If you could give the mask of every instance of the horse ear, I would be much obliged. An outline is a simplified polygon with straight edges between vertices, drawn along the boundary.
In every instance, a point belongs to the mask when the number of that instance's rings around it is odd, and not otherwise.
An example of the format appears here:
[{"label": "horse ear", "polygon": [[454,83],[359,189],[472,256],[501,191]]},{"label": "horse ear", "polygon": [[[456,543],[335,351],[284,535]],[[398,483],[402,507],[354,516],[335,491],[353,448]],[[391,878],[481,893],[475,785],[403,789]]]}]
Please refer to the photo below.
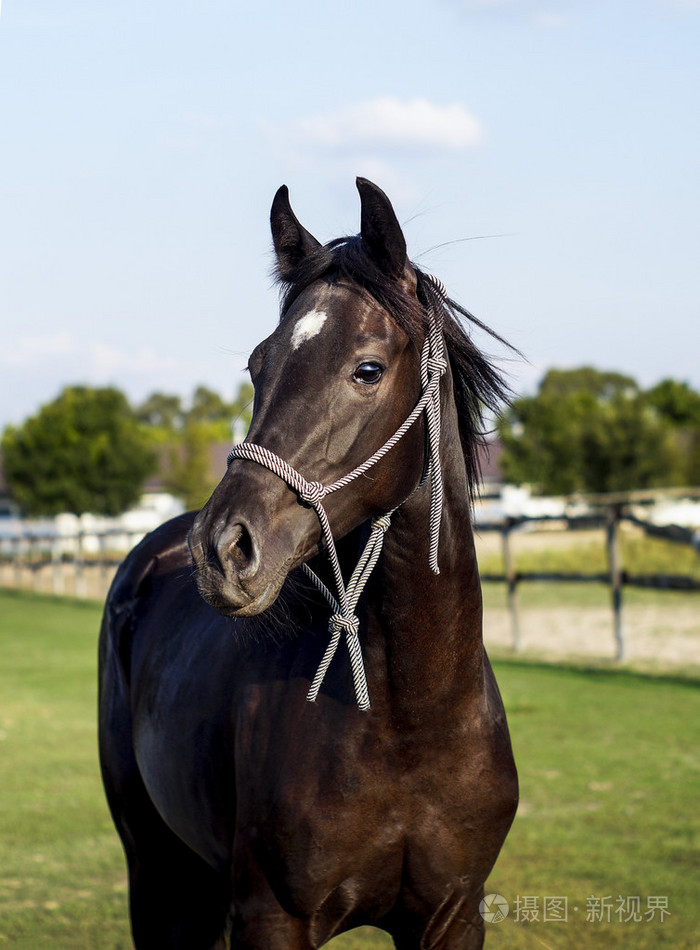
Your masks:
[{"label": "horse ear", "polygon": [[273,201],[270,218],[273,241],[278,263],[278,272],[283,280],[290,279],[297,265],[306,257],[322,246],[298,221],[290,205],[288,188],[284,184],[278,189]]},{"label": "horse ear", "polygon": [[405,239],[391,203],[383,191],[369,180],[359,177],[355,181],[361,200],[361,237],[367,251],[378,265],[391,276],[397,278],[403,274],[407,261],[407,252]]}]

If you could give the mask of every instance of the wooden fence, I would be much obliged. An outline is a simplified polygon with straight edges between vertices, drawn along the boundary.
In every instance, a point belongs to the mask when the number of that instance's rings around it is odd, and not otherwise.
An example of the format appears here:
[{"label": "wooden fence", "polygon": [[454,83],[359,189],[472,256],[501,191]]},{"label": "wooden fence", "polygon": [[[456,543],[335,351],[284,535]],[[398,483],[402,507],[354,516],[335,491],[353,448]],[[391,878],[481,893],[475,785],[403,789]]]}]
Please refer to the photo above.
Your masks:
[{"label": "wooden fence", "polygon": [[[548,582],[602,583],[610,587],[616,659],[625,660],[627,649],[623,619],[623,592],[625,587],[700,592],[700,579],[684,575],[654,574],[632,574],[625,569],[620,554],[620,524],[627,522],[643,530],[647,536],[693,547],[700,553],[700,532],[677,526],[658,527],[631,514],[623,503],[614,503],[593,514],[569,516],[510,517],[498,522],[477,522],[478,533],[496,532],[500,534],[503,565],[502,574],[482,573],[482,580],[506,583],[513,649],[517,652],[521,647],[519,591],[522,584],[535,581]],[[75,596],[101,598],[105,596],[115,571],[127,551],[143,537],[143,532],[131,532],[120,529],[80,532],[69,536],[25,529],[21,534],[0,537],[0,585]],[[606,530],[607,571],[600,573],[530,572],[518,570],[512,537],[525,527],[563,525],[567,530],[591,528]]]},{"label": "wooden fence", "polygon": [[0,586],[26,589],[60,595],[71,594],[80,598],[91,597],[100,599],[106,595],[113,576],[125,553],[144,536],[144,531],[130,531],[123,528],[83,531],[72,534],[60,534],[26,528],[19,533],[0,537]]},{"label": "wooden fence", "polygon": [[[676,590],[700,592],[700,579],[685,575],[655,574],[632,574],[623,568],[620,551],[620,525],[625,521],[641,529],[647,536],[693,547],[700,554],[700,531],[674,525],[658,526],[643,520],[628,512],[623,503],[614,503],[598,513],[578,516],[566,516],[510,517],[496,523],[480,522],[476,526],[479,533],[498,532],[502,540],[503,574],[481,573],[482,580],[506,583],[508,607],[510,613],[513,650],[517,652],[521,645],[520,627],[519,588],[521,584],[534,581],[547,582],[602,583],[610,587],[616,660],[621,661],[627,657],[627,646],[623,621],[623,588],[630,587],[664,590]],[[524,572],[518,570],[512,544],[512,535],[526,526],[554,524],[564,524],[567,530],[591,528],[604,529],[607,560],[607,571],[603,573]]]}]

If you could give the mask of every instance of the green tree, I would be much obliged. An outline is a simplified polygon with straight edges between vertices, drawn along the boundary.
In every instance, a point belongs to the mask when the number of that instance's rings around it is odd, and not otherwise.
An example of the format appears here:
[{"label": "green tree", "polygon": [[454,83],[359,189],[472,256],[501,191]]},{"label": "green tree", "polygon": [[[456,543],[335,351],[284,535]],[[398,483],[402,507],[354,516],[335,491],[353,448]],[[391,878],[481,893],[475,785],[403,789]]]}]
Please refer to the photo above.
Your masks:
[{"label": "green tree", "polygon": [[135,410],[137,418],[152,428],[172,432],[182,428],[185,420],[185,414],[180,396],[158,392],[154,392],[141,404]]},{"label": "green tree", "polygon": [[250,423],[254,390],[250,383],[243,381],[232,401],[227,401],[219,394],[203,385],[196,386],[187,409],[179,395],[157,392],[152,393],[136,409],[137,417],[148,426],[156,443],[168,443],[184,439],[183,430],[189,421],[206,426],[210,441],[231,441],[233,427],[237,434],[245,433]]},{"label": "green tree", "polygon": [[67,511],[79,514],[89,511],[96,514],[117,515],[138,500],[144,481],[155,468],[155,458],[148,438],[123,393],[112,387],[95,389],[83,386],[71,386],[18,427],[10,426],[5,430],[2,440],[3,466],[6,481],[13,497],[28,516],[53,515]]},{"label": "green tree", "polygon": [[249,425],[252,411],[253,387],[245,381],[240,385],[236,396],[230,402],[206,386],[200,385],[195,389],[187,409],[179,396],[158,392],[151,394],[137,409],[138,415],[147,425],[154,444],[160,447],[162,486],[184,501],[189,510],[199,508],[206,501],[222,473],[211,471],[211,445],[218,443],[229,443],[245,434]]},{"label": "green tree", "polygon": [[677,455],[679,460],[679,472],[678,485],[700,485],[700,394],[692,389],[688,383],[666,378],[652,388],[645,394],[648,402],[673,428]]},{"label": "green tree", "polygon": [[192,397],[190,409],[187,413],[187,418],[194,421],[213,423],[224,421],[229,424],[232,410],[230,405],[219,394],[205,386],[199,385],[195,390]]},{"label": "green tree", "polygon": [[196,510],[203,506],[216,484],[216,478],[211,474],[209,450],[211,439],[206,425],[188,418],[176,441],[172,442],[168,449],[168,469],[163,480],[164,488],[183,501],[188,510]]},{"label": "green tree", "polygon": [[236,397],[231,405],[232,435],[237,440],[244,437],[250,425],[252,417],[254,394],[254,388],[250,382],[244,382],[240,384]]},{"label": "green tree", "polygon": [[681,428],[693,428],[700,427],[700,393],[693,390],[687,382],[670,379],[665,379],[646,392],[646,401],[662,415],[675,425]]},{"label": "green tree", "polygon": [[588,367],[568,371],[550,370],[543,379],[535,396],[518,398],[501,417],[497,425],[505,448],[501,463],[506,479],[516,484],[531,483],[547,494],[565,494],[577,491],[599,492],[620,491],[670,484],[677,480],[678,456],[669,424],[648,400],[632,378],[616,373],[604,373]]}]

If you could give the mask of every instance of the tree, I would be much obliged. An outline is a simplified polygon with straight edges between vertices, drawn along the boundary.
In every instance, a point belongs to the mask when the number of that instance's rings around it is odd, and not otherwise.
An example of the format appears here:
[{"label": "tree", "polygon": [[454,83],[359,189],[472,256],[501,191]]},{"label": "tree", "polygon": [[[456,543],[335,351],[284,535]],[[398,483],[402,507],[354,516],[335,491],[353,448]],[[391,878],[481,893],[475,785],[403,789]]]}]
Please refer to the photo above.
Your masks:
[{"label": "tree", "polygon": [[680,463],[678,485],[700,485],[700,394],[692,389],[687,382],[681,382],[671,379],[664,379],[646,393],[647,402],[673,427],[675,444]]},{"label": "tree", "polygon": [[552,370],[545,375],[535,396],[517,399],[499,419],[498,428],[504,447],[501,465],[507,479],[517,484],[532,483],[545,493],[565,494],[577,491],[600,492],[619,491],[673,484],[678,478],[679,462],[670,424],[649,401],[632,378],[616,373],[604,373],[588,367],[568,371]]},{"label": "tree", "polygon": [[64,389],[54,401],[43,406],[36,415],[28,419],[19,427],[10,426],[5,430],[2,441],[4,475],[12,496],[27,515],[53,515],[67,511],[79,514],[89,511],[97,514],[118,515],[139,499],[144,480],[155,469],[155,458],[148,438],[123,393],[112,387],[95,389],[83,386],[72,386]]},{"label": "tree", "polygon": [[679,428],[695,428],[700,427],[700,394],[694,391],[687,382],[682,382],[671,379],[665,379],[646,392],[646,401],[662,415]]},{"label": "tree", "polygon": [[180,397],[160,392],[152,393],[136,410],[138,415],[147,425],[154,444],[161,446],[160,456],[164,463],[162,470],[163,487],[184,501],[189,509],[199,508],[209,497],[221,474],[210,470],[210,447],[214,444],[234,441],[244,436],[249,426],[252,410],[253,387],[245,381],[240,386],[233,401],[229,402],[208,387],[200,385],[195,389],[187,409]]},{"label": "tree", "polygon": [[224,421],[229,424],[231,415],[231,406],[218,393],[200,384],[195,390],[192,397],[190,409],[187,414],[187,418],[194,421],[214,423]]},{"label": "tree", "polygon": [[254,388],[250,382],[244,382],[240,384],[236,397],[231,405],[232,416],[232,431],[235,438],[243,438],[247,432],[251,422],[254,396]]},{"label": "tree", "polygon": [[150,427],[165,430],[169,432],[181,429],[184,424],[185,415],[180,396],[158,392],[153,392],[136,410],[136,417]]},{"label": "tree", "polygon": [[192,419],[188,419],[177,440],[170,444],[168,451],[168,470],[163,480],[164,488],[183,501],[188,510],[195,510],[201,508],[207,500],[216,484],[216,479],[211,476],[210,468],[209,447],[211,443],[206,426]]}]

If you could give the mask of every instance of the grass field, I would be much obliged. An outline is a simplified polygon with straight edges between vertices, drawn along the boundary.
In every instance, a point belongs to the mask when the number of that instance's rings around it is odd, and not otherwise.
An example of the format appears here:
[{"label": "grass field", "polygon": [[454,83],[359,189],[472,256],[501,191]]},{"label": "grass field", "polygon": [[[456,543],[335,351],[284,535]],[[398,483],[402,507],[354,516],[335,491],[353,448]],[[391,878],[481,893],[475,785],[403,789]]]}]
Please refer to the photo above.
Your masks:
[{"label": "grass field", "polygon": [[[521,779],[522,806],[487,889],[507,898],[512,912],[504,921],[487,925],[487,948],[669,948],[689,950],[700,945],[697,905],[700,767],[700,683],[690,679],[500,660],[496,666],[508,712]],[[95,751],[96,643],[101,608],[94,604],[0,591],[0,945],[27,950],[40,947],[110,950],[130,947],[126,910],[126,884],[122,854],[103,799]],[[332,950],[375,950],[392,946],[387,936],[365,929],[336,939]],[[625,922],[638,897],[642,919],[650,909],[649,899],[667,899],[668,917]],[[543,921],[545,898],[567,898],[568,921]],[[602,911],[609,898],[610,922],[587,920],[593,907]],[[522,920],[527,909],[538,911],[539,920]]]},{"label": "grass field", "polygon": [[[608,569],[604,529],[586,529],[582,530],[526,530],[514,531],[511,536],[511,552],[517,570],[525,572],[563,572],[587,574],[605,573]],[[692,547],[665,540],[645,536],[641,529],[623,521],[619,528],[620,565],[631,574],[667,574],[684,575],[700,579],[700,557]],[[502,542],[499,532],[481,532],[476,527],[476,541],[481,573],[503,573]]]}]

